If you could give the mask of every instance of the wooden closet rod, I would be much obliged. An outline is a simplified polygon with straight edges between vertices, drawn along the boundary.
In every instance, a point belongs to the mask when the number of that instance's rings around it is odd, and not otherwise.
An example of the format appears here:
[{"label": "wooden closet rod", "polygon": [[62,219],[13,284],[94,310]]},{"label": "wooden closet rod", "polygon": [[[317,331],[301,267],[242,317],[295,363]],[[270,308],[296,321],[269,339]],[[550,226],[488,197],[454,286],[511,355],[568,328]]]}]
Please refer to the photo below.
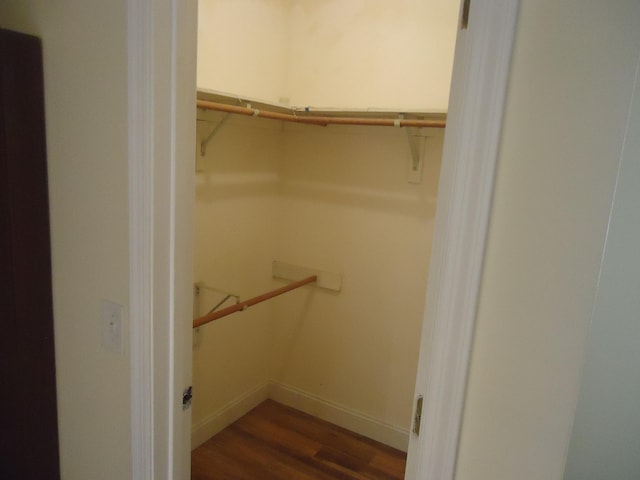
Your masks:
[{"label": "wooden closet rod", "polygon": [[303,286],[317,281],[317,276],[314,275],[295,282],[294,282],[282,287],[244,301],[220,310],[211,312],[194,320],[193,324],[193,328],[196,328],[213,321],[233,313],[244,310],[249,307]]},{"label": "wooden closet rod", "polygon": [[446,120],[395,119],[383,118],[343,117],[303,115],[299,116],[297,115],[231,105],[221,103],[202,100],[197,100],[197,107],[200,108],[225,112],[278,120],[288,121],[298,123],[319,125],[324,126],[333,124],[342,125],[383,126],[446,128]]}]

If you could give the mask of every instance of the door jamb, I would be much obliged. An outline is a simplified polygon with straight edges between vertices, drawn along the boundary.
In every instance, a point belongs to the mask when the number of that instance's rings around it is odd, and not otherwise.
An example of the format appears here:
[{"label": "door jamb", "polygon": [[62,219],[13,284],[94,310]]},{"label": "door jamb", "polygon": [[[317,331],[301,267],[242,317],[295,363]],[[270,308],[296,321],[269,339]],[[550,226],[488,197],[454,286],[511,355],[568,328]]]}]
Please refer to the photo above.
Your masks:
[{"label": "door jamb", "polygon": [[196,0],[127,0],[128,53],[128,110],[129,246],[130,282],[129,317],[131,400],[131,473],[134,480],[169,480],[190,478],[190,410],[182,410],[182,391],[191,382],[192,271],[192,194],[194,190],[193,160],[195,156],[195,75],[197,7]]},{"label": "door jamb", "polygon": [[151,480],[155,477],[154,452],[154,428],[156,413],[154,406],[153,317],[153,154],[154,147],[153,124],[153,91],[149,86],[153,84],[153,55],[154,49],[152,5],[147,1],[129,0],[127,7],[128,51],[128,128],[129,236],[129,316],[131,435],[132,480]]}]

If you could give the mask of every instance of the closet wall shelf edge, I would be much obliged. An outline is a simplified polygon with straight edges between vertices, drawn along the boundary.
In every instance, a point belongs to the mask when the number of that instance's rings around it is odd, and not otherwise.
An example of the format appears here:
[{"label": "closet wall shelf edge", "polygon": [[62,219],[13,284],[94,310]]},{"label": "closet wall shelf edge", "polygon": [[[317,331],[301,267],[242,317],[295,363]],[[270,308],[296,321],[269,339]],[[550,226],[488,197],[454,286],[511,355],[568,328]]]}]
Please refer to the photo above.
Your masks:
[{"label": "closet wall shelf edge", "polygon": [[[223,112],[225,114],[211,132],[200,144],[200,156],[204,158],[209,143],[232,114],[242,115],[317,126],[339,125],[360,126],[381,126],[405,128],[410,152],[408,183],[419,184],[422,180],[422,148],[424,137],[433,135],[419,129],[444,129],[446,125],[446,113],[419,111],[415,110],[403,112],[398,111],[365,109],[361,110],[349,110],[288,107],[281,105],[270,104],[262,101],[245,99],[220,92],[205,90],[198,90],[197,107],[202,110]],[[212,119],[204,117],[204,122]],[[196,172],[200,170],[196,164]]]}]

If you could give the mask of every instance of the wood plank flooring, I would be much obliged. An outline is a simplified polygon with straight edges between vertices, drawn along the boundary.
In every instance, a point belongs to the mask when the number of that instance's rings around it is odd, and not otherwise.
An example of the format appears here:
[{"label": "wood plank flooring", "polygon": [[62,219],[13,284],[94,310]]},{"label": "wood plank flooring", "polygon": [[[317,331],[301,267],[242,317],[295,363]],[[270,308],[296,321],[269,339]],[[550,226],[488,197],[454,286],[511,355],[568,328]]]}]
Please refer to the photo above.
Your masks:
[{"label": "wood plank flooring", "polygon": [[243,417],[192,452],[192,480],[402,480],[404,476],[406,453],[399,451],[273,401],[267,400]]}]

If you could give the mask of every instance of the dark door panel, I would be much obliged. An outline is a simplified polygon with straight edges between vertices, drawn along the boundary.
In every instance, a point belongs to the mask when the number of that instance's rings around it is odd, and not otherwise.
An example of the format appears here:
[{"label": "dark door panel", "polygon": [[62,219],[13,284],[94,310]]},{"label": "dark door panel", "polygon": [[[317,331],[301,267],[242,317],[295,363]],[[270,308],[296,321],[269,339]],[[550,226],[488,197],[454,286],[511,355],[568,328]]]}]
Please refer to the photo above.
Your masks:
[{"label": "dark door panel", "polygon": [[52,299],[50,244],[42,62],[41,45],[37,38],[0,29],[0,479],[59,479],[58,441]]}]

